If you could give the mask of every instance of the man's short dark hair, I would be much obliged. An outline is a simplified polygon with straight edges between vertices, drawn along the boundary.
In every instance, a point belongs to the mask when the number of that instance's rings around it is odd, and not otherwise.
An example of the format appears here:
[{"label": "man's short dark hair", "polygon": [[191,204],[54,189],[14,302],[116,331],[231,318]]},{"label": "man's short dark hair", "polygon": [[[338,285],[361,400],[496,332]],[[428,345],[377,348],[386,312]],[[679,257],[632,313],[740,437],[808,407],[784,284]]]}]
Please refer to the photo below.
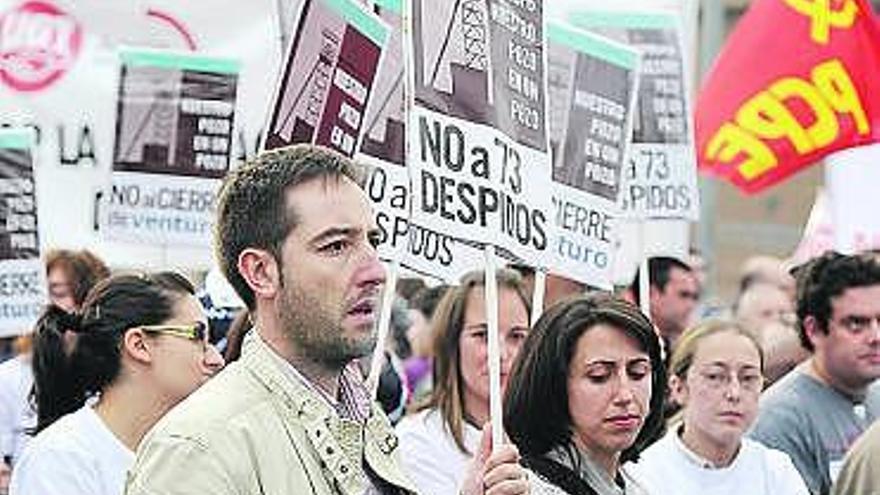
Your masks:
[{"label": "man's short dark hair", "polygon": [[216,257],[224,275],[250,310],[255,310],[255,298],[253,292],[237,269],[238,257],[247,247],[268,250],[280,264],[281,260],[280,251],[284,240],[297,223],[296,213],[287,208],[286,193],[290,188],[317,179],[339,179],[347,177],[361,186],[364,178],[363,170],[346,157],[326,148],[309,145],[295,145],[262,153],[247,163],[227,174],[218,195],[217,220],[214,228]]},{"label": "man's short dark hair", "polygon": [[807,335],[803,323],[808,316],[813,316],[817,322],[819,330],[826,334],[828,333],[828,323],[832,315],[831,303],[833,299],[841,295],[848,289],[880,285],[880,264],[873,255],[845,255],[831,251],[792,270],[797,282],[797,307],[798,327],[801,343],[806,349],[813,351],[814,347]]},{"label": "man's short dark hair", "polygon": [[[670,280],[670,274],[673,269],[679,269],[689,273],[693,271],[689,265],[679,259],[671,257],[660,256],[649,258],[648,262],[650,286],[654,287],[662,292]],[[638,269],[630,288],[636,303],[640,303],[640,274]]]}]

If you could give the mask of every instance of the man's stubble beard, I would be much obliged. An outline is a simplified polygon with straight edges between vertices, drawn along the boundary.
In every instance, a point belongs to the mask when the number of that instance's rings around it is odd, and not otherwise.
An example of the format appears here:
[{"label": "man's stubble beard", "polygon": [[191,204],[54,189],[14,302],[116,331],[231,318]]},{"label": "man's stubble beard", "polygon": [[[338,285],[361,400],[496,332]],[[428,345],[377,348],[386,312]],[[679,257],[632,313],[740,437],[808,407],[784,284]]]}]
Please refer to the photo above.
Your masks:
[{"label": "man's stubble beard", "polygon": [[345,308],[339,308],[335,311],[327,307],[327,303],[311,295],[290,283],[282,284],[282,293],[279,302],[279,314],[284,333],[304,357],[320,363],[330,369],[342,369],[353,360],[370,354],[376,343],[376,334],[375,329],[362,338],[347,337],[342,322],[345,312]]}]

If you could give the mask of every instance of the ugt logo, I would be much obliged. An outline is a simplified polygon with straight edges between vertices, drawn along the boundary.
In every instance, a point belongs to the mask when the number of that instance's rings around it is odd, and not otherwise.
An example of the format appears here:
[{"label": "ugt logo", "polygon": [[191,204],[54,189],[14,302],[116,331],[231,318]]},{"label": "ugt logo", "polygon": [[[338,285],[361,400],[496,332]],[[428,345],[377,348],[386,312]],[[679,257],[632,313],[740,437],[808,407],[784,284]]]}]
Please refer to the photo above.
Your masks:
[{"label": "ugt logo", "polygon": [[50,3],[38,0],[30,0],[0,15],[0,81],[18,91],[40,91],[60,78],[74,62],[79,53],[82,42],[82,29],[74,18]]},{"label": "ugt logo", "polygon": [[840,28],[850,28],[853,24],[858,13],[858,7],[854,0],[784,0],[789,6],[799,13],[811,18],[811,37],[815,42],[823,45],[829,42],[831,27]]}]

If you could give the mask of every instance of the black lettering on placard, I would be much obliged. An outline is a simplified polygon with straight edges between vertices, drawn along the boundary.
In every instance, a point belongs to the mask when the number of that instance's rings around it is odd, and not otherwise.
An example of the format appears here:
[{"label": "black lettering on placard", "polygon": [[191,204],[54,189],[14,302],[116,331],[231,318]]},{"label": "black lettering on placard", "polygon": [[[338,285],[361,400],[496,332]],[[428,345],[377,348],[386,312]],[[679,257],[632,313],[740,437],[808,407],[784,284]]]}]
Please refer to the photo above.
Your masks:
[{"label": "black lettering on placard", "polygon": [[405,217],[391,215],[383,210],[376,212],[376,220],[379,231],[379,237],[378,241],[380,245],[390,243],[391,247],[396,247],[401,242],[406,242],[408,239],[408,219]]},{"label": "black lettering on placard", "polygon": [[[444,167],[454,172],[462,172],[467,165],[472,177],[490,179],[489,152],[482,146],[474,146],[468,150],[468,145],[465,134],[456,125],[451,123],[443,126],[437,121],[432,121],[430,127],[426,116],[419,116],[421,158],[422,162],[431,163],[438,167]],[[428,151],[432,162],[428,161]],[[469,155],[470,163],[467,163],[468,159],[465,155]]]},{"label": "black lettering on placard", "polygon": [[668,211],[685,210],[691,207],[692,201],[690,194],[690,189],[685,184],[647,185],[631,184],[629,188],[628,199],[623,205],[627,208],[642,208],[646,210],[666,210]]},{"label": "black lettering on placard", "polygon": [[565,230],[584,236],[597,239],[606,242],[610,242],[610,228],[611,216],[604,212],[583,207],[573,202],[559,199],[554,197],[552,201],[556,211],[556,225]]},{"label": "black lettering on placard", "polygon": [[137,185],[133,185],[119,186],[114,184],[111,188],[110,202],[114,205],[137,206],[140,202],[140,187]]},{"label": "black lettering on placard", "polygon": [[517,201],[515,197],[483,185],[476,186],[467,182],[456,182],[455,178],[443,176],[439,178],[424,168],[421,172],[421,207],[423,212],[432,214],[437,213],[445,219],[471,225],[476,224],[482,227],[489,227],[491,214],[500,213],[502,231],[522,245],[531,245],[540,250],[545,249],[547,244],[545,225],[547,219],[542,211],[532,209],[526,204]]},{"label": "black lettering on placard", "polygon": [[442,234],[417,225],[410,225],[409,231],[410,235],[409,244],[409,250],[411,255],[433,262],[438,262],[443,266],[449,266],[452,262],[452,253],[451,246],[453,241],[451,237]]},{"label": "black lettering on placard", "polygon": [[78,165],[82,166],[86,160],[91,161],[92,166],[96,166],[95,149],[95,145],[90,127],[86,124],[78,129],[78,137],[75,150],[67,150],[65,138],[66,133],[63,125],[57,125],[58,152],[59,160],[60,165]]},{"label": "black lettering on placard", "polygon": [[387,176],[385,172],[382,168],[376,167],[372,169],[366,188],[369,199],[374,203],[380,203],[383,201],[387,184]]}]

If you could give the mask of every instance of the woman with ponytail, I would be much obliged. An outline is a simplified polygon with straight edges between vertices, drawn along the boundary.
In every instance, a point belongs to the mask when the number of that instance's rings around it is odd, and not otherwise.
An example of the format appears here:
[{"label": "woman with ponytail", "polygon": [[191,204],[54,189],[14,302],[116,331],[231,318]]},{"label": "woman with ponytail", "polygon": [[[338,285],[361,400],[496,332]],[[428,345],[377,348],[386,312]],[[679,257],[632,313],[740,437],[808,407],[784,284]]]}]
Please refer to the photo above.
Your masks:
[{"label": "woman with ponytail", "polygon": [[176,273],[165,272],[152,275],[118,275],[102,281],[90,291],[80,310],[71,314],[51,304],[37,322],[34,343],[34,376],[38,421],[36,435],[13,472],[10,494],[119,495],[123,493],[126,472],[134,461],[134,452],[143,436],[168,410],[198,387],[223,366],[222,357],[209,345],[205,317],[189,281]]}]

